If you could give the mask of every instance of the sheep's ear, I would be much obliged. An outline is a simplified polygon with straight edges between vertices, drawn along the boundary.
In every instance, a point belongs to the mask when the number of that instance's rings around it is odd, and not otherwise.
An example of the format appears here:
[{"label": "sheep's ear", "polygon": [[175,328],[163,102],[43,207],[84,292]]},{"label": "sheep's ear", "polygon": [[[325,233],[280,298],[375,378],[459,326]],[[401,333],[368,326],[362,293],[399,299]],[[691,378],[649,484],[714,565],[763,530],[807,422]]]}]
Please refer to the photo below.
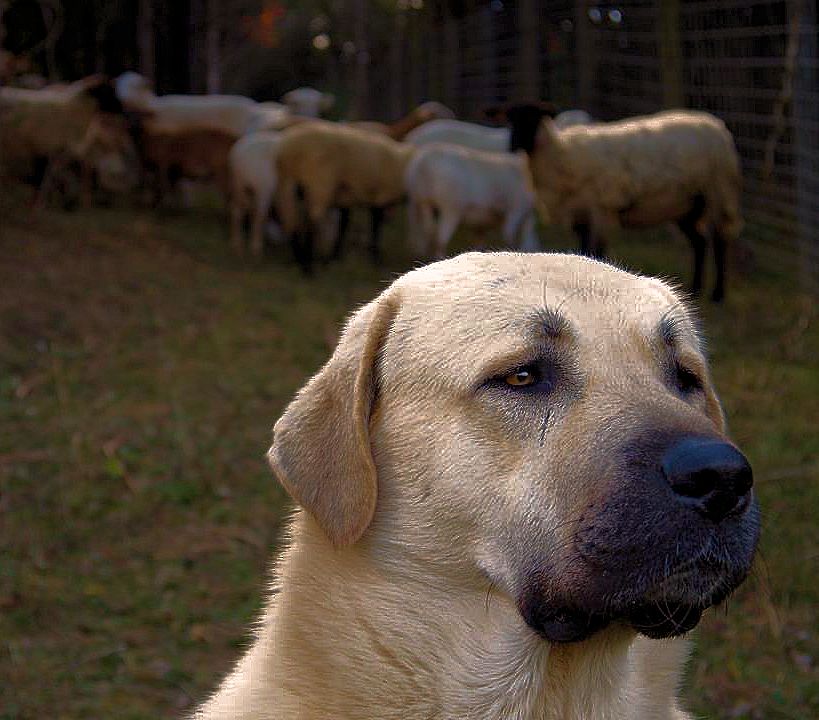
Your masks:
[{"label": "sheep's ear", "polygon": [[370,524],[375,510],[377,494],[377,476],[370,445],[369,420],[376,391],[375,370],[378,354],[397,310],[397,298],[387,293],[364,307],[351,318],[332,357],[298,394],[275,425],[273,443],[267,457],[278,479],[292,497],[313,516],[334,545],[342,547],[358,540]]}]

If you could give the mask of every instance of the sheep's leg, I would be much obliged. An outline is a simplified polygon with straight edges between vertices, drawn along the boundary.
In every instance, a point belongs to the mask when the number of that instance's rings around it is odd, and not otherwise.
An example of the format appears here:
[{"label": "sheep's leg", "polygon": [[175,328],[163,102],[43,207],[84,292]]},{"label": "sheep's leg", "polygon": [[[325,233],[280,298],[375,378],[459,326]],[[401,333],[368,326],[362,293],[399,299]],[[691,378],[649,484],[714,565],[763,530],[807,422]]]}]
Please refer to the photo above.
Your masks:
[{"label": "sheep's leg", "polygon": [[524,221],[520,233],[520,249],[525,252],[538,252],[541,250],[540,241],[536,228],[536,222],[534,213],[529,212]]},{"label": "sheep's leg", "polygon": [[46,162],[42,170],[42,174],[32,202],[35,209],[40,210],[45,206],[46,200],[55,182],[55,178],[58,172],[58,167],[61,163],[57,157],[53,157]]},{"label": "sheep's leg", "polygon": [[699,194],[693,197],[690,209],[677,222],[678,227],[691,243],[694,256],[693,261],[693,276],[691,290],[692,294],[696,294],[701,290],[703,283],[705,254],[708,238],[704,232],[702,220],[705,209],[705,199],[703,195]]},{"label": "sheep's leg", "polygon": [[339,216],[336,237],[330,257],[331,260],[340,260],[343,255],[345,241],[349,226],[350,212],[350,207],[339,208]]},{"label": "sheep's leg", "polygon": [[701,290],[703,282],[704,263],[706,250],[707,240],[697,229],[695,223],[690,221],[687,217],[677,222],[679,229],[684,233],[691,243],[694,255],[693,268],[693,278],[691,288],[692,294],[696,294]]},{"label": "sheep's leg", "polygon": [[294,243],[294,250],[297,259],[306,275],[312,275],[315,251],[315,238],[327,220],[333,194],[332,188],[320,188],[319,192],[305,188],[305,197],[307,209],[307,222],[300,224],[304,229],[300,243]]},{"label": "sheep's leg", "polygon": [[727,245],[725,236],[717,230],[713,235],[713,249],[716,268],[716,280],[714,289],[711,297],[714,302],[719,302],[723,300],[725,293],[725,285],[726,253]]},{"label": "sheep's leg", "polygon": [[436,225],[436,209],[427,202],[417,204],[417,209],[420,219],[420,227],[421,231],[418,236],[421,240],[421,244],[418,247],[419,254],[429,256],[433,254],[435,249]]},{"label": "sheep's leg", "polygon": [[381,234],[385,212],[384,207],[373,207],[371,210],[371,231],[369,251],[371,256],[372,262],[377,265],[381,263],[381,255],[380,248]]},{"label": "sheep's leg", "polygon": [[257,259],[262,257],[264,248],[264,228],[269,216],[272,202],[272,191],[266,189],[257,191],[256,196],[255,211],[252,220],[250,244],[251,253]]},{"label": "sheep's leg", "polygon": [[459,217],[454,213],[442,212],[439,217],[437,231],[437,241],[435,251],[435,255],[436,259],[444,259],[447,247],[459,224]]},{"label": "sheep's leg", "polygon": [[573,231],[580,241],[580,251],[582,255],[588,256],[592,255],[593,241],[591,222],[587,218],[576,220],[572,226]]},{"label": "sheep's leg", "polygon": [[424,253],[428,241],[429,231],[425,224],[425,218],[423,212],[422,204],[410,197],[407,206],[407,234],[409,242],[409,246],[419,254]]},{"label": "sheep's leg", "polygon": [[517,247],[528,252],[536,251],[540,248],[535,231],[534,218],[529,208],[515,208],[507,214],[503,228],[503,236],[505,244],[509,247]]},{"label": "sheep's leg", "polygon": [[242,227],[245,216],[244,208],[240,198],[242,194],[238,188],[232,195],[229,205],[230,209],[230,218],[231,222],[230,229],[230,239],[231,245],[236,253],[240,255],[243,253],[243,231]]}]

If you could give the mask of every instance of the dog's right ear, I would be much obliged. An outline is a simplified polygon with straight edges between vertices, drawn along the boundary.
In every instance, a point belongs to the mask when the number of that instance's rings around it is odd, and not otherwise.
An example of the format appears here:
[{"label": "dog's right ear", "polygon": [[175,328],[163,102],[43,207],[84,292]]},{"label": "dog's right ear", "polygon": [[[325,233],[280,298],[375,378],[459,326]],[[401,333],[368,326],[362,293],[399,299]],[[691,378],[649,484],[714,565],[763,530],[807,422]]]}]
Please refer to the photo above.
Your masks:
[{"label": "dog's right ear", "polygon": [[378,356],[399,305],[394,292],[388,291],[352,315],[332,357],[298,394],[275,425],[273,444],[268,453],[269,462],[279,480],[292,497],[313,516],[335,546],[345,546],[358,540],[372,521],[377,496],[377,477],[369,439],[369,420],[376,392],[375,368]]}]

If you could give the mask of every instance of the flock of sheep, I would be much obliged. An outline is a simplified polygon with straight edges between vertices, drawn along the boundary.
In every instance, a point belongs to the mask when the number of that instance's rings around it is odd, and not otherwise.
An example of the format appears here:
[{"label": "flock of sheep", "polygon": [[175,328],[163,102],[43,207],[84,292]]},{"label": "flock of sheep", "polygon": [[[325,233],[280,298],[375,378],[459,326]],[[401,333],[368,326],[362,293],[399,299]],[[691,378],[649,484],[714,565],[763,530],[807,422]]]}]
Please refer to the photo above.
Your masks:
[{"label": "flock of sheep", "polygon": [[604,255],[608,236],[618,228],[674,223],[690,239],[694,250],[693,291],[701,289],[706,248],[712,244],[716,267],[714,300],[724,295],[726,249],[742,229],[740,165],[732,136],[720,120],[704,112],[672,111],[610,123],[597,123],[578,109],[554,115],[545,104],[518,105],[494,111],[503,128],[458,121],[450,110],[437,102],[424,103],[394,124],[319,120],[334,99],[310,87],[291,91],[278,103],[226,95],[156,95],[144,77],[129,71],[112,82],[97,75],[72,84],[36,90],[0,88],[0,163],[5,173],[34,179],[38,203],[73,174],[86,191],[95,184],[118,193],[148,184],[160,202],[181,178],[213,181],[224,193],[230,207],[230,240],[240,253],[245,246],[244,225],[249,217],[251,253],[262,255],[265,231],[272,209],[303,270],[312,271],[317,238],[332,237],[331,257],[341,253],[351,207],[366,207],[371,213],[370,249],[377,260],[385,208],[407,201],[410,240],[419,254],[443,258],[455,230],[463,224],[480,230],[501,226],[504,243],[525,251],[539,248],[535,217],[573,229],[585,254]]}]

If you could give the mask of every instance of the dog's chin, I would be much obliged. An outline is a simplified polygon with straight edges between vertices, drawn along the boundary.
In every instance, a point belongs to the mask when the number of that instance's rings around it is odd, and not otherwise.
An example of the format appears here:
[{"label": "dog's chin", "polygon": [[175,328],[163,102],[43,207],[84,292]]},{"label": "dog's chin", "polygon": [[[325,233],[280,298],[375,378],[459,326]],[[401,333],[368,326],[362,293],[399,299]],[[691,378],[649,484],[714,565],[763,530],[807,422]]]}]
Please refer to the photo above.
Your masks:
[{"label": "dog's chin", "polygon": [[558,644],[578,642],[587,639],[605,628],[614,621],[624,623],[639,633],[652,639],[670,638],[682,635],[692,630],[699,622],[706,607],[668,601],[636,604],[620,612],[606,613],[598,613],[575,609],[563,608],[551,612],[547,612],[526,618],[529,625],[547,641]]},{"label": "dog's chin", "polygon": [[738,583],[712,585],[700,577],[701,585],[694,590],[691,586],[669,579],[645,593],[639,595],[610,597],[595,610],[595,604],[573,605],[553,605],[537,601],[522,605],[522,613],[528,625],[546,640],[553,643],[570,643],[585,640],[613,623],[621,627],[626,626],[651,639],[660,639],[680,636],[692,630],[699,622],[706,609],[723,601]]}]

